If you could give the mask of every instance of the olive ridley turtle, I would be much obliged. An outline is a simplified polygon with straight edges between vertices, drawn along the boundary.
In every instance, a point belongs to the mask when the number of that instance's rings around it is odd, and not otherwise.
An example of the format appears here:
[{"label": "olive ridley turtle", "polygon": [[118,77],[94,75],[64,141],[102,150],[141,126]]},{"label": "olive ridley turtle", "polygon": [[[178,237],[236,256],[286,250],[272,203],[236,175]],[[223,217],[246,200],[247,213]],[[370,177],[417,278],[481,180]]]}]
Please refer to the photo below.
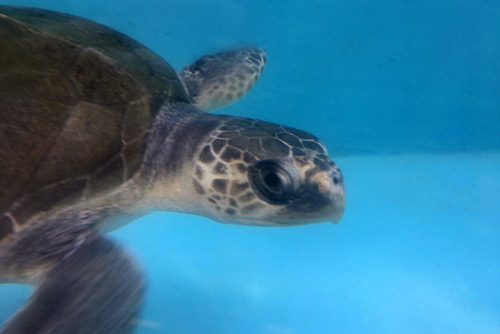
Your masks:
[{"label": "olive ridley turtle", "polygon": [[176,211],[204,216],[220,222],[261,226],[287,226],[325,221],[338,221],[344,212],[345,194],[341,171],[329,158],[325,147],[316,137],[304,131],[253,119],[211,114],[206,111],[232,103],[250,90],[262,72],[266,61],[266,54],[259,48],[239,49],[201,57],[178,73],[156,54],[138,42],[106,26],[78,17],[41,9],[0,6],[0,281],[34,284],[37,288],[26,305],[6,322],[1,334],[78,333],[124,334],[133,330],[133,319],[140,308],[144,294],[144,279],[131,257],[104,234],[152,211]]}]

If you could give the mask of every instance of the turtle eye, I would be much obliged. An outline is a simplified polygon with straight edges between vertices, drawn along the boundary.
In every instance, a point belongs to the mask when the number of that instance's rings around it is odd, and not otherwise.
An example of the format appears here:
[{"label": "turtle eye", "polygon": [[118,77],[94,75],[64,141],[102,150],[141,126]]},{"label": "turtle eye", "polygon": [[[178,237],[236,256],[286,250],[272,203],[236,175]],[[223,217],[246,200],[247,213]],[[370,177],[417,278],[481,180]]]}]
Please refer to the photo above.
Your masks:
[{"label": "turtle eye", "polygon": [[259,197],[267,202],[274,204],[283,204],[291,200],[293,194],[294,186],[292,177],[290,175],[278,162],[270,160],[264,160],[256,163],[249,171],[249,178],[253,187]]},{"label": "turtle eye", "polygon": [[280,191],[283,187],[283,182],[279,175],[272,171],[267,171],[263,177],[262,177],[266,186],[270,189],[276,192],[280,192]]}]

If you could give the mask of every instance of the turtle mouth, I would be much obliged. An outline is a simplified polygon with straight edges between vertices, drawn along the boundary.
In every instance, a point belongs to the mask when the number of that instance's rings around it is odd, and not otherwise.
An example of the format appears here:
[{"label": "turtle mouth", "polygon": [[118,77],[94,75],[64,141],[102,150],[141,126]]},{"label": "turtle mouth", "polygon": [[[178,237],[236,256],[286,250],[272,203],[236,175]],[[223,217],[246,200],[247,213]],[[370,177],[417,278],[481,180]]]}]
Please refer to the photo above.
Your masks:
[{"label": "turtle mouth", "polygon": [[[314,224],[323,222],[326,223],[332,223],[337,224],[338,220],[334,221],[322,220],[293,220],[292,218],[289,220],[285,220],[281,217],[282,218],[274,220],[272,219],[267,219],[263,218],[259,219],[242,218],[238,219],[238,223],[241,225],[259,227],[291,227],[303,225]],[[226,223],[234,223],[234,220],[227,220]]]},{"label": "turtle mouth", "polygon": [[319,223],[323,222],[337,224],[343,216],[345,209],[345,196],[341,194],[338,194],[329,200],[328,204],[323,209],[315,211],[298,213],[291,211],[285,207],[281,209],[278,213],[267,215],[260,217],[227,217],[224,222],[233,223],[236,219],[239,224],[250,226],[286,227],[291,227],[295,226]]}]

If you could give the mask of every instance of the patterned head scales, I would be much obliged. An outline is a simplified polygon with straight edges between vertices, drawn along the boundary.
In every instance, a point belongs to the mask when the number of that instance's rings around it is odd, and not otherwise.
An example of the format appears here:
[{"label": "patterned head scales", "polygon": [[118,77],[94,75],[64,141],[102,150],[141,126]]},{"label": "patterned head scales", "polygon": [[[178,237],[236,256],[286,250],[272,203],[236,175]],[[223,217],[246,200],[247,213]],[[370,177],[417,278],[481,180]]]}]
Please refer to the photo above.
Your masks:
[{"label": "patterned head scales", "polygon": [[197,153],[192,184],[197,193],[204,197],[204,203],[209,205],[210,217],[222,222],[236,222],[253,225],[289,225],[322,221],[330,221],[337,222],[343,214],[345,203],[345,195],[342,173],[329,158],[325,147],[315,136],[303,131],[276,124],[244,118],[218,116],[223,118],[221,125],[212,132],[207,142]]}]

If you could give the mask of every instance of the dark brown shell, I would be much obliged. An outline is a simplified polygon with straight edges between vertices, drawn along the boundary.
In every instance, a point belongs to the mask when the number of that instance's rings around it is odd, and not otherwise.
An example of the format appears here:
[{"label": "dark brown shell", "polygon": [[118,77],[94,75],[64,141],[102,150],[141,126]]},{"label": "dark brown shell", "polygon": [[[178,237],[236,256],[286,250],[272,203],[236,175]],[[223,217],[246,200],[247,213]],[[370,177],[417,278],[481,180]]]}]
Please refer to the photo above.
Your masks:
[{"label": "dark brown shell", "polygon": [[112,29],[79,17],[38,9],[0,6],[0,240],[35,214],[48,210],[58,204],[89,198],[96,193],[117,186],[132,176],[138,169],[145,147],[147,132],[154,116],[165,101],[188,102],[188,97],[175,71],[157,55],[139,43]]}]

